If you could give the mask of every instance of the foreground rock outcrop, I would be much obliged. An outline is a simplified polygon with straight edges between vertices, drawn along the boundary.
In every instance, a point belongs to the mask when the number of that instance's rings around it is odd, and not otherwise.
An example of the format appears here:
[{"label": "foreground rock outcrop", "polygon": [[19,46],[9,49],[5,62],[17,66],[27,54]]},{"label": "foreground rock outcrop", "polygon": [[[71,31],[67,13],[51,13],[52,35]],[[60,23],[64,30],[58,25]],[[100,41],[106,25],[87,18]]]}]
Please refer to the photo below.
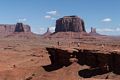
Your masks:
[{"label": "foreground rock outcrop", "polygon": [[100,50],[96,50],[80,49],[66,49],[68,50],[53,48],[47,48],[48,51],[50,55],[51,62],[52,64],[44,68],[46,69],[44,70],[51,71],[64,67],[62,66],[66,66],[66,67],[71,65],[71,64],[76,62],[80,65],[86,65],[90,67],[87,69],[81,70],[79,71],[79,75],[84,78],[90,78],[94,76],[99,75],[105,74],[111,72],[115,73],[116,74],[120,74],[120,57],[119,53],[120,55],[119,51],[112,51],[108,52],[104,51],[106,52]]},{"label": "foreground rock outcrop", "polygon": [[66,16],[62,18],[61,18],[56,21],[56,25],[55,32],[66,32],[70,31],[75,32],[86,32],[84,22],[82,19],[77,16]]}]

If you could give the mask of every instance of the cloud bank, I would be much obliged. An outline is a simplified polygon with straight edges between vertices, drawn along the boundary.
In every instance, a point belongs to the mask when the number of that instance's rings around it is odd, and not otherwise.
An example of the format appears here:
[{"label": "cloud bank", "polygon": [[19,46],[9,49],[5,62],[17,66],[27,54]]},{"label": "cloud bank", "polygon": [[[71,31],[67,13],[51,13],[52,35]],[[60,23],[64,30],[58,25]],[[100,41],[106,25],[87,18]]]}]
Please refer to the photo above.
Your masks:
[{"label": "cloud bank", "polygon": [[52,15],[56,15],[57,13],[57,11],[50,11],[45,13],[48,13],[46,14]]},{"label": "cloud bank", "polygon": [[110,18],[106,18],[101,21],[103,22],[111,22],[113,20]]}]

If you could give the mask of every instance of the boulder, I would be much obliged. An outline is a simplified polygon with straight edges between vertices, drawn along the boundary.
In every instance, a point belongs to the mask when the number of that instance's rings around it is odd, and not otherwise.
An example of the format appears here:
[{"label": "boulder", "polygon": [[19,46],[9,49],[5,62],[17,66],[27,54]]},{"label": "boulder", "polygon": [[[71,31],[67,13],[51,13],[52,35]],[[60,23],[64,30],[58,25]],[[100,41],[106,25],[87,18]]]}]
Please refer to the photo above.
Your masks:
[{"label": "boulder", "polygon": [[66,32],[70,31],[75,32],[86,32],[84,22],[80,17],[76,16],[66,16],[62,18],[61,18],[56,21],[56,25],[55,32]]}]

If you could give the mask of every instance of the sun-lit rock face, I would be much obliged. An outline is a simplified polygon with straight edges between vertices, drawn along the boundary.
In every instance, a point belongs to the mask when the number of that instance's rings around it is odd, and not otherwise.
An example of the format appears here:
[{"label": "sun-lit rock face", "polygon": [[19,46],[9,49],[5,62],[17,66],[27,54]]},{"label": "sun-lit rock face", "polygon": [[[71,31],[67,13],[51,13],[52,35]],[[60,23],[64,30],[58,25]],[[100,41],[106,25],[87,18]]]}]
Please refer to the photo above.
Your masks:
[{"label": "sun-lit rock face", "polygon": [[62,18],[61,18],[56,21],[56,25],[55,32],[66,32],[70,31],[75,32],[86,32],[84,22],[80,17],[76,16],[66,16]]}]

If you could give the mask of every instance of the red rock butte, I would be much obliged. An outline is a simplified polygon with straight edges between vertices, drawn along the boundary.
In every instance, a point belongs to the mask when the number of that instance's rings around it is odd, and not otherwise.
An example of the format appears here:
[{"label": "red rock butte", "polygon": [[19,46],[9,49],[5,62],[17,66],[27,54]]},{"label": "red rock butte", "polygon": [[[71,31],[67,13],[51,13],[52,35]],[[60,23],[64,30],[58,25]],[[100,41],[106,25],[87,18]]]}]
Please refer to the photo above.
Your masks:
[{"label": "red rock butte", "polygon": [[11,34],[9,33],[18,32],[31,32],[31,29],[29,25],[25,25],[22,23],[18,23],[16,24],[0,24],[0,31],[1,35],[3,33]]},{"label": "red rock butte", "polygon": [[80,17],[76,16],[64,16],[64,17],[59,19],[56,21],[56,25],[55,32],[70,32],[68,31],[77,32],[86,32],[84,22]]}]

